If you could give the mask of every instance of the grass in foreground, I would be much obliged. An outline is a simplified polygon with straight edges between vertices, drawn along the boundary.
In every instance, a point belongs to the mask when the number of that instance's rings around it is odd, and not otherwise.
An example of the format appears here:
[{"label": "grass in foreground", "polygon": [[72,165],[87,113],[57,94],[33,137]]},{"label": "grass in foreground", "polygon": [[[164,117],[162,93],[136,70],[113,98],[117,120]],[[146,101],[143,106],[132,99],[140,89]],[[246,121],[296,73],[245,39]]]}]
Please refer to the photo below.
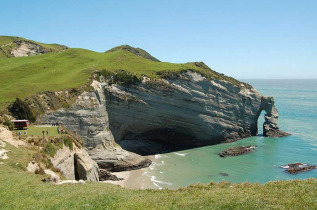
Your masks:
[{"label": "grass in foreground", "polygon": [[32,151],[21,148],[16,148],[9,146],[8,148],[13,151],[9,155],[10,159],[2,161],[7,165],[0,165],[0,205],[1,209],[67,209],[146,209],[196,209],[200,208],[205,209],[316,209],[317,205],[317,179],[300,180],[271,182],[263,185],[246,183],[237,184],[223,183],[204,185],[196,185],[176,190],[133,190],[125,189],[115,185],[99,183],[88,183],[81,185],[63,185],[59,186],[41,182],[42,176],[33,174],[23,171],[21,166],[25,165],[32,156]]}]

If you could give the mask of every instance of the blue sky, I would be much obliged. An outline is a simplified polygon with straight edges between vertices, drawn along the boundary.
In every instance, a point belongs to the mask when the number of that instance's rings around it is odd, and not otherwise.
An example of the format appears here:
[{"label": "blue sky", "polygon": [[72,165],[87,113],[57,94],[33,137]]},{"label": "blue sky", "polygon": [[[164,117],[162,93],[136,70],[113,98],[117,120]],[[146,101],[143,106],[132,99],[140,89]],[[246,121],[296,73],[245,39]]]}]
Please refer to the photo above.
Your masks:
[{"label": "blue sky", "polygon": [[45,0],[21,1],[11,0],[0,0],[0,35],[20,36],[45,43],[57,43],[64,44],[70,47],[83,48],[102,52],[119,45],[126,44],[144,49],[154,56],[163,61],[178,63],[194,61],[203,61],[214,70],[239,79],[259,78],[290,79],[313,78],[317,79],[317,0],[310,0],[221,0],[215,1],[209,0],[133,0],[89,0]]}]

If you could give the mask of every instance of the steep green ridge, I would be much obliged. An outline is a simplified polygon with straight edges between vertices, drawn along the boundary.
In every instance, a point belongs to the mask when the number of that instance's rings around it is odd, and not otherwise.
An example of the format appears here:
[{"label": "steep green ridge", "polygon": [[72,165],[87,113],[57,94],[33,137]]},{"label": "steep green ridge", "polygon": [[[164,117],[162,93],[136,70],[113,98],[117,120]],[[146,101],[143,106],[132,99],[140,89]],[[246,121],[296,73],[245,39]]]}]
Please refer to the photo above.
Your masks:
[{"label": "steep green ridge", "polygon": [[10,159],[0,160],[5,164],[0,166],[0,203],[1,209],[112,209],[209,209],[316,209],[317,185],[317,179],[312,178],[305,180],[280,181],[270,182],[263,185],[246,183],[234,184],[226,182],[220,183],[211,183],[207,185],[193,185],[189,187],[176,190],[131,190],[122,188],[111,184],[86,182],[86,184],[79,184],[57,185],[41,182],[44,176],[29,173],[23,170],[31,159],[35,151],[30,150],[23,147],[16,148],[7,144],[5,149],[12,150],[8,154]]},{"label": "steep green ridge", "polygon": [[33,43],[42,47],[43,47],[44,50],[48,52],[60,52],[66,49],[67,49],[67,47],[63,45],[55,44],[46,44],[38,42],[31,40],[26,39],[21,37],[5,36],[0,36],[0,58],[15,57],[11,54],[11,50],[17,47],[18,47],[18,43],[22,41],[23,42]]},{"label": "steep green ridge", "polygon": [[[0,58],[0,108],[4,108],[8,103],[13,101],[17,97],[24,98],[43,91],[54,91],[71,88],[76,88],[86,83],[94,71],[105,69],[111,72],[119,70],[125,70],[139,77],[145,75],[153,79],[165,77],[173,74],[188,70],[196,71],[208,77],[213,77],[220,80],[225,80],[239,86],[245,84],[234,79],[218,73],[212,70],[207,66],[201,62],[193,63],[177,64],[165,62],[158,62],[147,59],[123,49],[111,50],[105,53],[100,53],[83,49],[79,49],[71,48],[58,53],[48,53],[34,56],[7,58]],[[1,37],[2,43],[15,38],[13,37]]]},{"label": "steep green ridge", "polygon": [[159,60],[154,57],[144,50],[140,48],[135,48],[128,45],[120,45],[122,46],[115,47],[105,52],[114,52],[120,50],[122,50],[127,51],[139,56],[153,61],[160,62]]}]

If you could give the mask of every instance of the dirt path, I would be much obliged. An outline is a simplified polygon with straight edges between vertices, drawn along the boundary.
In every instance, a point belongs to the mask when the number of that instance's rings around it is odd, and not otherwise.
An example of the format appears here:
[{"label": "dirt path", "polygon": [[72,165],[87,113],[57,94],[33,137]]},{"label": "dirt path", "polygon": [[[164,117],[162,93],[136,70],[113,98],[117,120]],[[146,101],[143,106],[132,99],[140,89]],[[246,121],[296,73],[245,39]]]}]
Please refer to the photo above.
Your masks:
[{"label": "dirt path", "polygon": [[1,126],[0,127],[0,140],[6,141],[7,142],[12,145],[16,147],[21,146],[25,146],[26,144],[26,143],[20,140],[18,140],[14,139],[13,134],[12,136],[12,132],[5,128]]}]

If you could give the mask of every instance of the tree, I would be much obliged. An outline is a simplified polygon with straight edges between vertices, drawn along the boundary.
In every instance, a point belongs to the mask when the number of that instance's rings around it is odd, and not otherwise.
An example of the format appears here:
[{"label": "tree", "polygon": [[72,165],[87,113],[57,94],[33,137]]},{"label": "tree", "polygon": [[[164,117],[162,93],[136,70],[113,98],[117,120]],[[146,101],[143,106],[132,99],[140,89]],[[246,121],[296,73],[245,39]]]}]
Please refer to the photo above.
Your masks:
[{"label": "tree", "polygon": [[17,99],[9,106],[9,110],[12,114],[12,115],[18,119],[26,119],[30,121],[31,122],[35,122],[36,118],[35,114],[33,112],[27,103],[19,98],[15,98]]}]

